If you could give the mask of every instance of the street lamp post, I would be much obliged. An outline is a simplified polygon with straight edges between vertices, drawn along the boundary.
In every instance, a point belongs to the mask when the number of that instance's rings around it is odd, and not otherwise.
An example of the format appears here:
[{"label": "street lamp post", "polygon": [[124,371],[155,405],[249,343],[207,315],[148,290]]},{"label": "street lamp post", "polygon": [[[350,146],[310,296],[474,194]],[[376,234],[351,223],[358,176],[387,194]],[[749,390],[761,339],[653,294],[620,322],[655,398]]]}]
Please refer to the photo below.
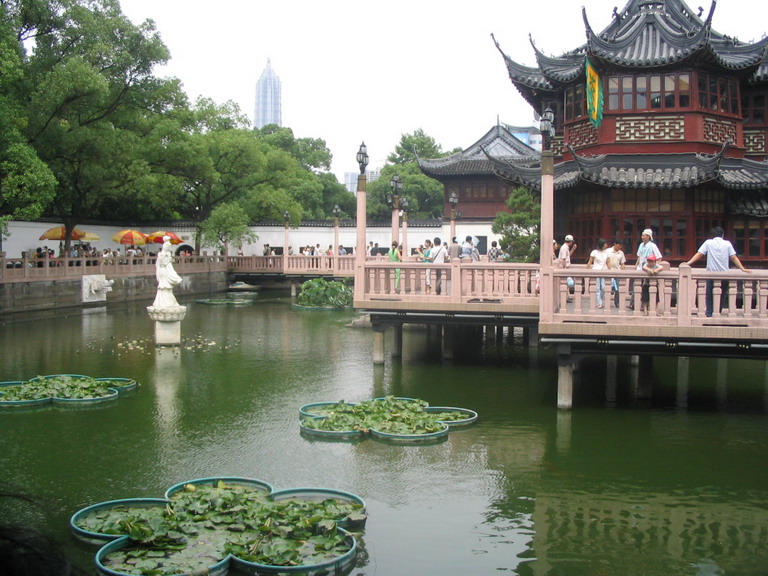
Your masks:
[{"label": "street lamp post", "polygon": [[449,244],[456,235],[456,222],[457,214],[456,207],[459,200],[456,191],[452,191],[449,197],[449,202],[451,206],[450,215],[450,233]]},{"label": "street lamp post", "polygon": [[355,281],[355,299],[361,299],[363,294],[364,274],[364,268],[366,256],[366,224],[367,220],[366,177],[365,171],[368,164],[369,158],[366,145],[363,141],[360,146],[356,156],[360,171],[357,182],[356,205],[356,236],[355,259],[356,268]]},{"label": "street lamp post", "polygon": [[283,252],[284,256],[284,270],[287,269],[287,260],[285,260],[289,254],[289,235],[290,213],[288,210],[285,210],[283,214],[284,220],[284,248]]},{"label": "street lamp post", "polygon": [[399,242],[399,222],[400,196],[402,189],[402,183],[398,174],[392,176],[390,183],[390,187],[392,191],[386,195],[387,204],[389,205],[392,215],[392,242]]},{"label": "street lamp post", "polygon": [[332,210],[334,217],[334,226],[335,230],[334,237],[334,252],[337,256],[339,253],[339,244],[340,246],[339,237],[340,216],[341,210],[337,203]]},{"label": "street lamp post", "polygon": [[541,173],[540,257],[541,274],[540,283],[540,321],[551,321],[553,312],[553,278],[552,274],[553,264],[553,253],[551,241],[554,237],[554,223],[553,219],[554,203],[554,177],[553,154],[551,149],[552,139],[555,133],[554,120],[554,114],[548,105],[541,117],[540,128],[542,135]]},{"label": "street lamp post", "polygon": [[407,197],[402,197],[400,200],[400,210],[402,214],[402,226],[403,230],[402,235],[402,253],[405,259],[408,255],[407,240],[408,212],[409,212],[409,202]]}]

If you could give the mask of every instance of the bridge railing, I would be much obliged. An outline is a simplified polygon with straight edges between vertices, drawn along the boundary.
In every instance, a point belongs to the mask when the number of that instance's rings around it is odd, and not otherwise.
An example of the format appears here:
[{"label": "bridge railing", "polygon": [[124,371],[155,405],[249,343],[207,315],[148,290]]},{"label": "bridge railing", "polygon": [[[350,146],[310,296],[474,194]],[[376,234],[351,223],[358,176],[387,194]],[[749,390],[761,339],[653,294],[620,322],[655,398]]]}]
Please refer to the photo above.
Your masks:
[{"label": "bridge railing", "polygon": [[351,255],[320,255],[316,256],[294,255],[272,255],[268,256],[231,256],[227,258],[229,270],[233,272],[271,274],[281,274],[299,276],[305,275],[328,276],[343,276],[352,277],[354,273],[355,256]]},{"label": "bridge railing", "polygon": [[[117,277],[154,275],[156,258],[153,254],[139,257],[115,256],[102,257],[95,257],[17,258],[0,258],[0,283],[54,280],[76,279],[84,275],[103,274],[108,277]],[[175,258],[174,266],[179,275],[214,271],[226,271],[228,262],[225,257],[217,255],[203,255],[201,256],[180,256]]]},{"label": "bridge railing", "polygon": [[524,307],[529,309],[538,308],[538,296],[536,290],[538,264],[464,263],[458,260],[443,264],[412,262],[389,262],[369,259],[365,262],[362,285],[356,287],[356,305],[360,305],[397,300],[404,302],[443,304],[482,303]]},{"label": "bridge railing", "polygon": [[[553,321],[571,322],[575,320],[601,322],[610,318],[612,323],[634,323],[647,316],[655,323],[678,326],[696,326],[715,322],[720,325],[768,326],[768,271],[757,269],[748,274],[736,269],[725,272],[713,272],[682,265],[650,276],[645,272],[632,269],[607,271],[591,270],[581,266],[553,270],[553,297],[550,303],[541,302],[542,317],[547,317],[549,312]],[[713,303],[711,317],[706,316],[707,286],[711,282]],[[598,307],[597,295],[603,285],[602,309]],[[647,310],[642,309],[647,300]]]},{"label": "bridge railing", "polygon": [[[714,272],[683,266],[666,270],[652,277],[645,272],[632,269],[599,272],[577,264],[567,269],[554,269],[551,278],[553,285],[551,302],[540,302],[540,277],[538,264],[481,262],[467,263],[457,260],[441,265],[411,262],[397,263],[367,260],[364,268],[362,282],[355,290],[355,307],[407,309],[412,303],[416,308],[430,302],[434,307],[466,304],[470,310],[473,305],[484,304],[503,313],[529,312],[533,308],[545,321],[624,324],[651,323],[675,326],[699,326],[708,324],[768,327],[768,271],[758,269],[748,274],[736,269],[726,272]],[[708,283],[712,285],[713,310],[710,318],[704,314]],[[602,307],[598,307],[597,293],[603,292]],[[642,308],[647,297],[647,314]]]}]

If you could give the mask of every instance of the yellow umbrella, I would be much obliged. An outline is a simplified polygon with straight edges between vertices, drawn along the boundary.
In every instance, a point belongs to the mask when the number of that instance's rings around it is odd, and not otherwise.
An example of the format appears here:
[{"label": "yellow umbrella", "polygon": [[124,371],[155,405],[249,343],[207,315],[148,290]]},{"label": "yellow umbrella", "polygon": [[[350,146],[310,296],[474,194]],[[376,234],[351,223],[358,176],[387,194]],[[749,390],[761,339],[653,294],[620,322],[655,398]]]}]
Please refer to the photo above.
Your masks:
[{"label": "yellow umbrella", "polygon": [[86,232],[79,238],[77,238],[81,241],[90,242],[100,241],[100,237],[96,234],[92,232]]},{"label": "yellow umbrella", "polygon": [[126,229],[118,232],[111,238],[114,242],[125,245],[142,245],[146,244],[146,235],[136,230]]},{"label": "yellow umbrella", "polygon": [[[39,240],[57,240],[61,241],[66,239],[66,227],[63,225],[51,228],[44,232],[39,238]],[[73,240],[80,240],[87,233],[77,228],[73,228],[70,237]]]}]

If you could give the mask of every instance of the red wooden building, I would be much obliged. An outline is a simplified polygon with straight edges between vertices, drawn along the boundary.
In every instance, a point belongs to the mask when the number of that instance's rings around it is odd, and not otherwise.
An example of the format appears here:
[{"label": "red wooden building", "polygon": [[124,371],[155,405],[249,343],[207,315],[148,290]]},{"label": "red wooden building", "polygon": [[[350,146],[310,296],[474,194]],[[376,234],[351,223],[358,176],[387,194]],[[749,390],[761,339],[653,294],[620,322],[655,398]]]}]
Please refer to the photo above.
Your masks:
[{"label": "red wooden building", "polygon": [[[573,234],[578,241],[580,259],[584,261],[599,237],[625,239],[628,253],[633,253],[643,229],[652,227],[657,245],[673,264],[688,259],[708,236],[712,225],[722,225],[744,261],[768,266],[768,38],[749,44],[714,30],[716,1],[707,12],[691,9],[681,0],[630,0],[620,12],[615,10],[607,27],[596,33],[582,10],[588,42],[558,57],[547,56],[533,45],[537,67],[525,66],[514,61],[496,44],[504,59],[512,83],[538,114],[551,107],[555,114],[556,132],[551,146],[555,155],[555,227],[557,235]],[[540,165],[491,156],[494,174],[510,184],[540,188]],[[593,122],[587,112],[586,64],[595,69],[602,92],[602,118]]]}]

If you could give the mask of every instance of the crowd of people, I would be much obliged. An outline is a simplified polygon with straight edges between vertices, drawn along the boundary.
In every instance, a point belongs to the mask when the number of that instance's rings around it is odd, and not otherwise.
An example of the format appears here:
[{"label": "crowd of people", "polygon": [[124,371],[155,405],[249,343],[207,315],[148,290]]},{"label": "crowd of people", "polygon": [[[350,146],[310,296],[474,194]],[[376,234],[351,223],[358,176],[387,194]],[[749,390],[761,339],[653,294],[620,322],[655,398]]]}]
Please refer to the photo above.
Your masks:
[{"label": "crowd of people", "polygon": [[[642,231],[636,254],[635,270],[646,272],[646,277],[641,279],[640,302],[640,313],[646,316],[650,314],[651,303],[651,287],[654,278],[671,266],[664,259],[661,251],[654,241],[652,229],[647,228]],[[706,270],[711,271],[728,271],[732,262],[742,272],[751,273],[739,259],[731,242],[723,238],[724,230],[719,226],[714,226],[711,231],[710,237],[685,264],[691,266],[702,258],[706,258]],[[618,238],[609,243],[605,238],[599,238],[587,261],[587,268],[594,270],[624,270],[628,261],[623,251],[624,241]],[[554,257],[556,265],[562,268],[570,268],[571,258],[577,248],[573,235],[565,235],[562,246],[553,240]],[[711,317],[714,309],[714,280],[706,280],[705,317]],[[596,278],[595,296],[597,309],[603,309],[606,286],[606,278],[602,276]],[[614,307],[620,307],[620,293],[618,279],[610,278],[610,285]],[[634,310],[635,278],[630,278],[627,285],[627,309]],[[729,281],[722,281],[720,289],[720,311],[725,307],[729,296]],[[665,303],[660,296],[663,287],[657,283],[656,300],[655,307],[657,315],[663,315]],[[568,276],[566,283],[569,290],[568,302],[572,302],[576,291],[574,279]]]}]

